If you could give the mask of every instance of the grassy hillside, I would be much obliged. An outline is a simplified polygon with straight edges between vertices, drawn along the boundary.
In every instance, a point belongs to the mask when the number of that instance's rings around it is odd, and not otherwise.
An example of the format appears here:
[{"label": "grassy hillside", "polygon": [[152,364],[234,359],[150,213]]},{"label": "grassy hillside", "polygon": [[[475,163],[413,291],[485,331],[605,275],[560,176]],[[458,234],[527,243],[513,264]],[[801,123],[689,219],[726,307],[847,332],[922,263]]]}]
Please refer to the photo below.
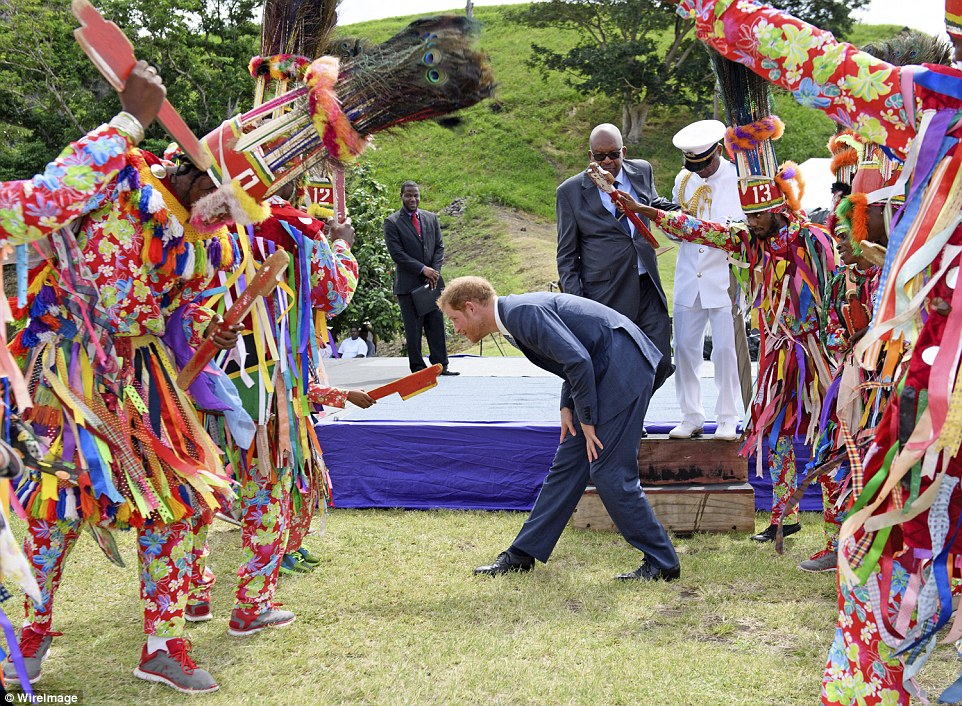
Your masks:
[{"label": "grassy hillside", "polygon": [[[490,55],[498,85],[497,97],[462,113],[463,123],[450,130],[430,121],[378,138],[377,149],[366,154],[379,179],[394,193],[404,179],[414,179],[422,185],[423,208],[439,211],[456,199],[465,199],[463,214],[441,217],[448,249],[445,271],[447,278],[469,273],[486,275],[503,293],[545,288],[558,276],[554,264],[554,192],[561,180],[585,167],[588,132],[600,122],[620,123],[620,109],[611,99],[581,94],[556,73],[544,77],[526,65],[532,42],[563,51],[577,42],[576,32],[527,28],[508,21],[501,7],[476,8],[476,16],[484,23],[481,45]],[[629,147],[629,155],[648,159],[653,165],[659,192],[667,196],[682,160],[671,144],[671,135],[690,121],[710,117],[710,108],[696,115],[684,110],[652,112],[642,144]],[[825,145],[834,128],[826,117],[798,106],[788,95],[776,97],[777,110],[789,127],[779,145],[779,158],[800,161],[812,156],[827,156]],[[342,33],[383,41],[414,18],[407,17],[350,25]],[[859,28],[852,41],[863,43],[898,29],[893,27],[867,26]],[[665,288],[671,293],[675,255],[673,250],[659,259]]]}]

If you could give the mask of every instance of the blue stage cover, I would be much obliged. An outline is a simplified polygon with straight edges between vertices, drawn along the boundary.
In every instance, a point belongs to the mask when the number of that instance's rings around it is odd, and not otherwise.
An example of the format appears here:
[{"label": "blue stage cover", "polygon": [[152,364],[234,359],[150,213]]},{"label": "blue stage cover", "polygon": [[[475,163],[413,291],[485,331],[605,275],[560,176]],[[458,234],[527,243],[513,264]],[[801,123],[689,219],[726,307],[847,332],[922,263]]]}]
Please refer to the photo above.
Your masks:
[{"label": "blue stage cover", "polygon": [[[530,511],[549,467],[558,443],[560,425],[518,422],[372,421],[338,420],[316,426],[333,485],[334,505],[341,508],[384,508]],[[771,510],[771,484],[768,478],[755,476],[755,459],[748,459],[749,481],[755,490],[756,510]],[[802,510],[821,511],[820,487],[812,484],[803,499]],[[649,434],[667,434],[673,424],[646,424]],[[796,445],[798,466],[803,470],[808,458],[807,448]],[[713,425],[707,424],[706,433],[713,431]],[[767,445],[763,461],[767,463]]]}]

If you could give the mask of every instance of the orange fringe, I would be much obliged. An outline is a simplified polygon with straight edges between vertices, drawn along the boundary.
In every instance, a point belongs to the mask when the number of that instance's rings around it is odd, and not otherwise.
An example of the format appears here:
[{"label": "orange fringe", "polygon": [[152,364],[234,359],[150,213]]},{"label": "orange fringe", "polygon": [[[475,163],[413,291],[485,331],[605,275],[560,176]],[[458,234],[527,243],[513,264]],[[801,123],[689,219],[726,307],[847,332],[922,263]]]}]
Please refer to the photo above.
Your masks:
[{"label": "orange fringe", "polygon": [[[801,211],[801,206],[800,202],[806,187],[799,168],[797,164],[788,160],[780,166],[778,174],[775,175],[774,180],[781,190],[785,197],[787,204],[792,211]],[[795,173],[793,177],[787,178],[783,176],[785,172],[791,168]]]},{"label": "orange fringe", "polygon": [[859,244],[867,238],[868,232],[868,228],[867,223],[868,219],[867,212],[868,204],[866,195],[862,193],[853,193],[848,196],[851,206],[851,211],[849,215],[849,219],[851,224],[850,233],[850,237],[854,243]]},{"label": "orange fringe", "polygon": [[834,154],[831,161],[830,169],[833,174],[843,167],[857,166],[858,162],[858,152],[853,148],[849,148]]}]

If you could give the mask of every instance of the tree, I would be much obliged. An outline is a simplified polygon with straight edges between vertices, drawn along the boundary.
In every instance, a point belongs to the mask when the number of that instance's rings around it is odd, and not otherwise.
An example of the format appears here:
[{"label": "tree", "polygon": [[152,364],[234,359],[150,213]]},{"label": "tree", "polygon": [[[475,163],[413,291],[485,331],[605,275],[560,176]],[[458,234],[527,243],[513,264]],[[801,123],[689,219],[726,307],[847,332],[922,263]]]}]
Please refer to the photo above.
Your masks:
[{"label": "tree", "polygon": [[392,287],[394,263],[387,251],[383,236],[383,222],[392,212],[387,190],[375,177],[370,167],[363,163],[353,168],[347,176],[347,205],[356,233],[355,243],[352,250],[359,264],[359,283],[351,303],[345,313],[333,320],[332,327],[338,337],[352,326],[369,321],[374,332],[381,339],[391,340],[399,330],[400,312]]},{"label": "tree", "polygon": [[843,38],[851,31],[854,21],[851,15],[853,11],[867,6],[871,0],[776,0],[771,4],[824,30],[830,31],[838,38]]},{"label": "tree", "polygon": [[[13,179],[36,173],[67,144],[117,113],[119,105],[114,93],[80,49],[71,32],[77,25],[66,0],[0,0],[0,134],[5,140],[0,152],[0,179]],[[225,119],[251,105],[254,85],[245,67],[257,50],[259,38],[255,0],[105,0],[100,5],[104,16],[116,23],[134,42],[138,56],[154,64],[164,79],[169,98],[196,134],[204,135]],[[169,140],[158,124],[148,130],[147,149],[162,150]]]},{"label": "tree", "polygon": [[575,48],[563,53],[533,43],[529,64],[545,73],[552,70],[566,73],[572,85],[588,92],[605,94],[620,101],[622,109],[622,131],[627,141],[640,142],[649,112],[655,106],[705,106],[710,98],[714,85],[707,56],[695,37],[692,21],[680,18],[675,12],[673,3],[659,0],[550,0],[507,12],[509,17],[522,24],[537,28],[552,27],[577,31],[581,37]]}]

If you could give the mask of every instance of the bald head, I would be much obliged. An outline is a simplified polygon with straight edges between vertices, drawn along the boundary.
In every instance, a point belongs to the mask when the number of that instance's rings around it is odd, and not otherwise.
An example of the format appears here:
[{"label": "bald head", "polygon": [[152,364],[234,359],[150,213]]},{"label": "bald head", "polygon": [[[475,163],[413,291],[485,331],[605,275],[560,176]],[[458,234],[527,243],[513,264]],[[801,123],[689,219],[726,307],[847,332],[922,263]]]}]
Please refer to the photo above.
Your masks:
[{"label": "bald head", "polygon": [[621,169],[621,162],[625,155],[621,130],[613,124],[600,124],[593,129],[589,137],[589,162],[596,162],[604,169],[616,177]]},{"label": "bald head", "polygon": [[593,129],[589,137],[589,148],[593,148],[597,140],[614,141],[619,147],[623,145],[623,138],[620,129],[616,126],[609,123],[600,124]]}]

